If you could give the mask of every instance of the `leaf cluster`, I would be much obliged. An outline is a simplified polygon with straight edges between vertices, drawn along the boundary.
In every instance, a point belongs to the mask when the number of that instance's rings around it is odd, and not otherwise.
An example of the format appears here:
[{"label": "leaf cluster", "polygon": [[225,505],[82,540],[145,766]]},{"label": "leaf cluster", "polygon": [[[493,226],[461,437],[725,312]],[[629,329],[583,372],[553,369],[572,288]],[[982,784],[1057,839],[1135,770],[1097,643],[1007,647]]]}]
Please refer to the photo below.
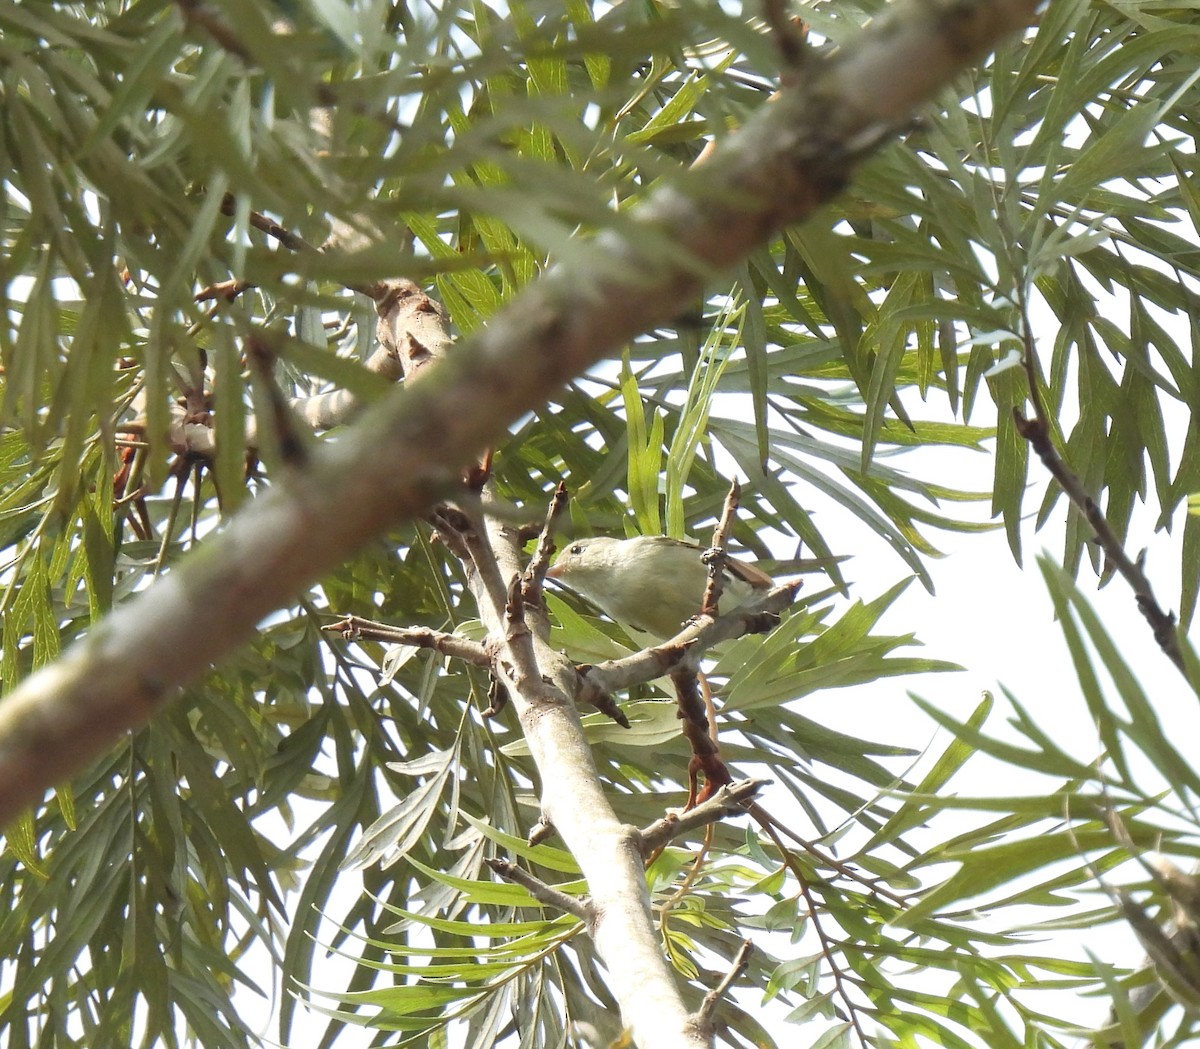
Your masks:
[{"label": "leaf cluster", "polygon": [[[823,1018],[823,1040],[848,1039],[848,1002],[881,1044],[1058,1044],[1063,1025],[1028,1006],[1023,987],[1084,986],[1095,972],[1088,964],[1032,952],[974,912],[1055,906],[1133,853],[1113,837],[1113,813],[1136,844],[1192,859],[1194,776],[1072,586],[1090,535],[1049,488],[1036,519],[1067,514],[1066,575],[1048,583],[1118,678],[1127,713],[1117,720],[1090,676],[1078,626],[1067,637],[1111,764],[1101,769],[1054,746],[1018,706],[1019,747],[932,711],[958,738],[914,776],[907,747],[836,734],[797,699],[886,677],[948,668],[903,652],[914,638],[879,626],[903,583],[863,592],[842,558],[880,540],[927,587],[938,530],[978,531],[998,514],[1019,559],[1030,459],[1011,417],[1027,395],[1019,369],[997,370],[1027,316],[1035,319],[1039,375],[1062,450],[1124,538],[1137,501],[1149,501],[1161,528],[1200,481],[1196,427],[1196,28],[1177,4],[1055,2],[1036,33],[1001,51],[870,163],[834,213],[765,245],[678,318],[521,421],[495,455],[495,483],[517,521],[537,520],[555,483],[573,488],[572,532],[705,534],[734,472],[746,480],[735,546],[779,567],[798,554],[830,559],[828,574],[770,638],[742,640],[717,662],[731,763],[766,767],[818,846],[793,845],[795,868],[741,826],[716,827],[709,862],[690,876],[697,841],[667,848],[647,872],[667,951],[698,1003],[749,928],[773,933],[741,979],[797,1024]],[[267,441],[252,472],[239,433],[273,403],[241,355],[247,336],[270,331],[278,354],[269,378],[287,398],[347,388],[365,400],[388,394],[361,365],[375,346],[375,311],[355,289],[400,274],[428,283],[466,336],[551,265],[625,219],[660,184],[683,182],[709,136],[722,138],[771,97],[780,51],[753,12],[699,2],[439,4],[0,0],[0,148],[5,164],[0,400],[0,675],[6,687],[58,655],[113,605],[161,575],[285,465]],[[296,991],[333,1004],[323,1046],[349,1024],[370,1024],[381,1044],[459,1025],[469,1043],[565,1044],[572,1022],[603,1026],[611,1005],[588,938],[485,870],[488,855],[514,855],[567,892],[582,892],[568,856],[522,843],[536,817],[534,773],[513,722],[481,720],[488,682],[477,671],[422,652],[381,682],[382,648],[322,633],[335,614],[471,631],[461,569],[420,525],[383,539],[263,626],[256,640],[86,775],[9,830],[0,863],[2,1027],[11,1045],[254,1044],[242,1002],[263,987],[262,957],[277,967],[281,1042],[295,1036]],[[589,718],[597,760],[622,818],[643,826],[683,800],[687,755],[670,702],[648,685],[628,699],[631,731]],[[1041,798],[953,799],[945,784],[974,752],[1056,778]],[[558,643],[582,661],[614,654],[626,639],[571,600],[549,598]],[[167,438],[177,407],[201,391],[214,420],[218,452],[199,466]],[[878,5],[850,3],[810,10],[812,48],[835,49]],[[745,994],[720,1014],[731,1043],[772,1044]],[[938,451],[976,460],[994,450],[992,482],[945,482]],[[1195,611],[1200,518],[1184,524],[1183,622]],[[1131,745],[1167,777],[1171,797],[1132,788]],[[331,988],[318,942],[351,959],[345,987]],[[1113,903],[1035,924],[1040,930],[1116,916]],[[262,215],[322,251],[288,249],[253,220]],[[249,286],[232,301],[196,301],[199,290],[234,278]],[[940,828],[967,805],[995,816],[956,835]]]}]

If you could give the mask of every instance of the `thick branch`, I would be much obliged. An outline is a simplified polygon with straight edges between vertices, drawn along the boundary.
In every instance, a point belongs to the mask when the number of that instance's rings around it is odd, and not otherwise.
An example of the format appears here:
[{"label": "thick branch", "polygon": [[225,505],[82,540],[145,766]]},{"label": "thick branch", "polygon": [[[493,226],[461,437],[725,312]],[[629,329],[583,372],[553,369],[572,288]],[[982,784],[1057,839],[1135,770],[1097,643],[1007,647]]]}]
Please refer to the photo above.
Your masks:
[{"label": "thick branch", "polygon": [[27,678],[0,705],[0,824],[39,800],[46,788],[88,765],[128,731],[144,724],[166,700],[251,636],[260,620],[348,558],[382,530],[417,515],[456,489],[461,470],[524,413],[542,404],[566,382],[646,329],[668,321],[693,301],[707,275],[731,265],[786,224],[810,215],[844,185],[864,151],[986,49],[1033,18],[1037,0],[916,0],[897,4],[837,54],[810,62],[803,83],[788,88],[743,129],[720,143],[709,162],[655,193],[642,209],[536,281],[479,334],[422,376],[421,382],[372,405],[344,438],[317,448],[304,470],[283,480],[156,584],[127,602],[52,665]]},{"label": "thick branch", "polygon": [[[492,637],[504,637],[507,659],[498,660],[498,672],[509,671],[508,691],[539,773],[541,809],[575,859],[588,884],[589,902],[581,914],[609,975],[608,985],[621,1009],[622,1022],[632,1030],[635,1043],[645,1049],[710,1049],[712,1042],[691,1023],[670,965],[662,952],[655,931],[645,877],[641,833],[618,819],[606,796],[570,690],[576,679],[570,660],[547,645],[549,626],[541,607],[521,604],[529,630],[512,637],[510,603],[518,585],[499,601],[492,600],[480,572],[472,571],[467,578],[480,606],[480,616]],[[485,522],[489,535],[480,543],[495,555],[495,573],[505,578],[519,578],[521,543],[518,530],[490,518]],[[535,666],[525,666],[530,655]]]}]

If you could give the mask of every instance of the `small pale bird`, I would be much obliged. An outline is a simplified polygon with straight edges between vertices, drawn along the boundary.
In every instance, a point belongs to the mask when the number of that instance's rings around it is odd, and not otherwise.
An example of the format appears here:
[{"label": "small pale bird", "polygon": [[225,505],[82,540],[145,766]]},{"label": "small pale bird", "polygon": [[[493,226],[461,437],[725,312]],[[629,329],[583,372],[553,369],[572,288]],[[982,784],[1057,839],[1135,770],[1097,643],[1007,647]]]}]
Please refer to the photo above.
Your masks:
[{"label": "small pale bird", "polygon": [[[547,575],[571,588],[618,622],[666,640],[678,633],[686,622],[700,611],[709,571],[702,559],[703,549],[695,544],[663,536],[640,536],[626,539],[595,537],[573,541],[557,558]],[[775,586],[773,579],[754,566],[728,557],[719,605],[720,611],[733,611]]]}]

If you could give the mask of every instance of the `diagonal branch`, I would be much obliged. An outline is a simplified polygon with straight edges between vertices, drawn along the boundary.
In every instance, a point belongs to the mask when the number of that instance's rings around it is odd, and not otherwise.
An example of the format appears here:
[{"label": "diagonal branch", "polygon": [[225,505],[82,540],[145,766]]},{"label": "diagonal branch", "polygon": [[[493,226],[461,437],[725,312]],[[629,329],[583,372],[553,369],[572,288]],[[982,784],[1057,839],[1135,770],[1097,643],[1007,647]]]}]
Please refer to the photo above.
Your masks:
[{"label": "diagonal branch", "polygon": [[490,869],[498,875],[527,889],[536,900],[545,906],[571,914],[587,923],[594,920],[593,909],[588,901],[571,896],[541,881],[512,862],[501,858],[490,858],[485,860]]},{"label": "diagonal branch", "polygon": [[599,694],[609,694],[651,681],[677,671],[696,673],[703,657],[714,645],[750,633],[763,632],[778,623],[778,614],[793,604],[800,583],[785,583],[769,591],[752,604],[721,614],[709,622],[696,622],[686,625],[674,638],[623,657],[596,664],[584,664],[579,667],[580,681],[579,698],[594,703]]},{"label": "diagonal branch", "polygon": [[786,224],[810,215],[846,185],[858,161],[966,65],[1033,18],[1038,0],[913,0],[895,4],[837,53],[812,58],[803,83],[788,87],[741,130],[720,142],[707,163],[657,190],[641,208],[548,271],[456,352],[437,362],[414,388],[398,390],[370,407],[343,437],[315,449],[308,463],[238,514],[227,527],[150,588],[124,603],[53,664],[26,678],[0,704],[0,824],[10,821],[53,784],[82,769],[249,637],[262,619],[397,522],[409,520],[458,490],[460,473],[485,447],[504,438],[508,425],[555,394],[564,384],[647,328],[668,321],[689,305],[710,275],[732,265]]},{"label": "diagonal branch", "polygon": [[656,821],[641,832],[642,850],[646,856],[651,856],[677,837],[683,836],[700,827],[734,816],[746,814],[759,790],[770,781],[762,779],[746,779],[721,786],[711,797],[683,813],[671,814]]},{"label": "diagonal branch", "polygon": [[1050,424],[1039,386],[1032,329],[1027,315],[1022,315],[1023,363],[1028,385],[1028,394],[1034,413],[1033,418],[1027,418],[1018,406],[1012,409],[1017,433],[1028,442],[1072,503],[1086,519],[1106,557],[1131,587],[1139,610],[1150,626],[1157,644],[1182,673],[1187,674],[1174,614],[1163,610],[1159,604],[1140,560],[1135,561],[1129,557],[1094,498],[1088,493],[1079,477],[1064,460],[1053,443]]},{"label": "diagonal branch", "polygon": [[[658,947],[645,877],[642,837],[637,828],[620,822],[607,798],[571,692],[577,677],[568,658],[548,647],[549,624],[543,607],[523,603],[518,582],[496,601],[481,570],[467,576],[489,636],[502,640],[503,656],[496,661],[538,772],[543,819],[552,824],[578,864],[588,884],[588,900],[583,910],[569,908],[584,919],[599,956],[606,962],[609,987],[621,1010],[621,1018],[639,1046],[666,1049],[710,1049],[711,1043],[691,1023],[673,972]],[[479,522],[487,532],[474,541],[480,551],[486,548],[493,561],[491,572],[501,578],[520,580],[520,531],[492,517]],[[524,630],[513,629],[518,604]]]},{"label": "diagonal branch", "polygon": [[748,965],[753,948],[752,940],[743,940],[728,971],[715,988],[706,994],[699,1009],[692,1020],[701,1031],[710,1030],[712,1023],[712,1017],[721,1000]]}]

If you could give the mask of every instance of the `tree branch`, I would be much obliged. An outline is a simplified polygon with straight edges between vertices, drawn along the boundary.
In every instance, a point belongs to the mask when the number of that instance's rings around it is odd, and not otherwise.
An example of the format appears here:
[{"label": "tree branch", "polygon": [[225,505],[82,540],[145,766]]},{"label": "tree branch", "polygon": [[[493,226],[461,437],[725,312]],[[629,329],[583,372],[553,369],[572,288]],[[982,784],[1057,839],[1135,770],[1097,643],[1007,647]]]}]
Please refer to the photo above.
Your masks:
[{"label": "tree branch", "polygon": [[305,468],[284,479],[152,587],[123,604],[53,664],[26,678],[0,704],[0,824],[10,821],[49,787],[91,763],[125,733],[142,725],[181,688],[250,637],[261,619],[351,556],[382,530],[418,515],[459,489],[460,472],[482,449],[504,437],[509,424],[556,393],[562,385],[642,331],[668,321],[691,303],[708,276],[731,265],[787,224],[808,216],[844,186],[865,151],[1001,37],[1029,23],[1038,0],[915,0],[896,4],[839,52],[810,61],[803,83],[787,88],[742,129],[721,141],[708,162],[655,192],[644,207],[545,274],[416,385],[372,405],[344,438],[317,447]]},{"label": "tree branch", "polygon": [[1027,380],[1029,398],[1034,411],[1033,419],[1027,418],[1018,406],[1012,409],[1017,433],[1028,442],[1074,506],[1083,514],[1106,558],[1118,571],[1133,590],[1137,607],[1150,626],[1156,643],[1186,678],[1187,674],[1174,614],[1162,610],[1140,560],[1135,562],[1127,554],[1096,501],[1087,491],[1082,482],[1059,453],[1052,440],[1050,423],[1040,391],[1031,324],[1022,310],[1023,364]]},{"label": "tree branch", "polygon": [[678,670],[696,671],[705,653],[720,642],[765,629],[778,614],[792,604],[800,584],[796,582],[774,588],[753,604],[721,614],[711,621],[690,623],[670,640],[618,659],[579,666],[580,688],[577,698],[594,703],[600,694],[609,694],[651,681]]},{"label": "tree branch", "polygon": [[771,781],[763,779],[747,779],[724,785],[711,797],[688,811],[678,814],[672,814],[655,822],[641,832],[642,846],[645,856],[651,856],[675,838],[681,837],[698,828],[729,817],[748,814],[748,808],[760,789]]},{"label": "tree branch", "polygon": [[549,505],[544,523],[538,536],[538,543],[522,578],[522,593],[526,600],[541,604],[542,600],[542,592],[548,567],[555,548],[553,537],[556,523],[566,509],[568,498],[568,491],[564,482],[559,482]]},{"label": "tree branch", "polygon": [[476,666],[487,667],[491,665],[492,655],[485,646],[455,634],[419,627],[396,627],[351,615],[323,628],[326,631],[339,633],[348,640],[365,639],[420,648],[431,648],[438,652]]},{"label": "tree branch", "polygon": [[566,894],[541,881],[512,862],[501,858],[489,858],[485,860],[490,869],[498,875],[527,889],[536,900],[544,905],[573,915],[586,922],[590,922],[594,916],[589,902]]},{"label": "tree branch", "polygon": [[707,1030],[711,1028],[712,1016],[724,995],[746,968],[753,949],[753,942],[747,939],[742,942],[729,970],[716,987],[705,995],[700,1008],[694,1016],[694,1022],[700,1030]]},{"label": "tree branch", "polygon": [[[597,951],[609,973],[608,984],[637,1045],[659,1049],[711,1049],[711,1040],[701,1036],[690,1019],[671,968],[660,950],[653,923],[639,830],[620,822],[606,797],[572,694],[577,674],[566,656],[548,647],[549,624],[543,607],[521,604],[526,631],[512,633],[510,599],[519,586],[495,601],[482,573],[474,572],[467,579],[479,604],[480,616],[492,637],[502,638],[506,658],[497,660],[497,674],[512,676],[505,682],[540,778],[540,799],[543,816],[561,837],[587,881],[590,901],[584,916]],[[484,518],[487,536],[477,544],[492,551],[498,577],[520,579],[521,541],[519,531],[495,519]]]},{"label": "tree branch", "polygon": [[723,512],[714,530],[710,548],[703,557],[708,569],[708,578],[701,604],[701,615],[715,615],[723,589],[724,575],[727,559],[726,542],[735,519],[736,511],[740,503],[741,489],[736,477],[732,482],[724,503]]}]

